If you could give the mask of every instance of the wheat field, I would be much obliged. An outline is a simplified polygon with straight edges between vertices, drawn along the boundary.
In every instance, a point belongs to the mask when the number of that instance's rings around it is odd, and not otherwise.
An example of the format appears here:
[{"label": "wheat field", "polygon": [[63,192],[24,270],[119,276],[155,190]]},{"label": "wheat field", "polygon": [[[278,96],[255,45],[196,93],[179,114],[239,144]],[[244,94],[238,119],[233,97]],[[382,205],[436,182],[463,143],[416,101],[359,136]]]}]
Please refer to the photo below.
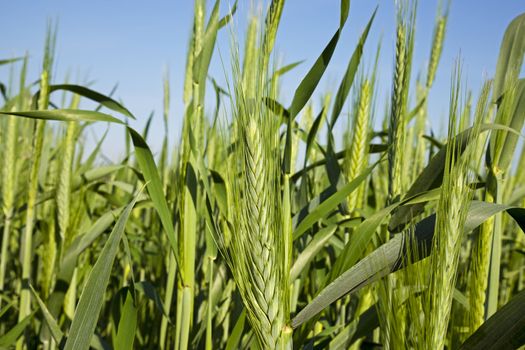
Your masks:
[{"label": "wheat field", "polygon": [[[184,111],[179,139],[173,140],[168,128],[172,82],[164,78],[164,99],[162,147],[153,153],[148,144],[150,119],[143,130],[134,130],[127,121],[137,118],[112,92],[94,91],[90,86],[54,79],[55,47],[61,36],[52,22],[46,32],[43,62],[35,62],[27,56],[1,59],[0,69],[11,69],[12,80],[1,84],[0,127],[0,349],[311,349],[517,349],[525,346],[525,148],[522,135],[525,118],[525,80],[520,77],[525,50],[525,14],[518,14],[508,26],[501,42],[495,73],[480,86],[468,86],[460,58],[451,72],[437,72],[447,33],[450,2],[442,2],[436,14],[431,38],[416,37],[417,1],[397,1],[392,43],[368,42],[377,12],[370,13],[358,40],[333,91],[317,88],[352,16],[349,0],[341,0],[338,28],[295,88],[289,106],[282,102],[281,77],[301,63],[279,65],[273,50],[286,0],[271,0],[261,16],[252,15],[242,37],[232,23],[238,14],[235,3],[228,13],[220,13],[218,0],[210,8],[205,0],[195,0],[192,32],[187,52],[183,90]],[[107,124],[126,133],[122,161],[109,161],[103,154],[104,133],[93,148],[87,147],[83,136],[91,125]],[[450,74],[446,131],[435,135],[427,104],[437,74]],[[221,87],[208,75],[219,32],[226,31],[232,44],[223,68],[230,81]],[[388,102],[379,101],[378,60],[393,60]],[[423,69],[413,64],[415,40],[432,43]],[[386,44],[394,46],[394,57],[383,57],[380,47]],[[29,65],[40,67],[40,77],[27,76]],[[94,108],[82,109],[82,101],[90,101]],[[209,105],[205,96],[214,96],[216,104]]]}]

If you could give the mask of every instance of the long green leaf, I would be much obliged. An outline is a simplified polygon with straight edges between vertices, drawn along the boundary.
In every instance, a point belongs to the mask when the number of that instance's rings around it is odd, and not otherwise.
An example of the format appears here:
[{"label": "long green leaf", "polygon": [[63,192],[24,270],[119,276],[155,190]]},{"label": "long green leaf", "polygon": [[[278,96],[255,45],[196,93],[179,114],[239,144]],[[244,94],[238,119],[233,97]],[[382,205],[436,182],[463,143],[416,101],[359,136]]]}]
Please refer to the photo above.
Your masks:
[{"label": "long green leaf", "polygon": [[57,322],[45,304],[34,289],[33,286],[30,286],[33,296],[36,300],[44,317],[44,320],[50,331],[53,338],[57,344],[61,344],[64,336]]},{"label": "long green leaf", "polygon": [[77,350],[88,349],[92,337],[94,333],[101,308],[104,301],[104,294],[108,283],[114,260],[118,250],[118,247],[125,229],[126,223],[137,200],[138,193],[129,205],[124,209],[113,229],[93,268],[90,273],[80,297],[70,329],[68,338],[64,348],[67,350]]},{"label": "long green leaf", "polygon": [[163,226],[167,233],[168,238],[177,263],[179,267],[178,242],[171,219],[171,215],[162,186],[162,182],[152,154],[148,146],[140,134],[128,126],[128,131],[131,136],[132,141],[135,148],[135,156],[142,172],[150,196],[160,218]]},{"label": "long green leaf", "polygon": [[376,7],[363,32],[354,51],[348,64],[346,72],[339,86],[336,96],[330,122],[330,128],[332,130],[340,114],[354,80],[358,68],[360,63],[366,41],[372,24],[377,12],[377,7]]},{"label": "long green leaf", "polygon": [[110,122],[121,124],[125,124],[122,121],[110,115],[94,111],[74,109],[58,109],[56,110],[35,110],[16,112],[0,112],[0,114],[8,115],[12,115],[36,119],[47,120],[70,121],[79,121],[81,120],[91,122],[97,121]]},{"label": "long green leaf", "polygon": [[323,75],[331,59],[340,36],[340,28],[334,34],[329,42],[319,57],[303,79],[295,92],[291,105],[288,109],[290,113],[291,118],[294,119],[306,104],[310,98]]},{"label": "long green leaf", "polygon": [[24,57],[20,57],[16,58],[6,59],[1,59],[0,62],[0,66],[16,62],[24,59]]},{"label": "long green leaf", "polygon": [[7,332],[5,335],[0,336],[0,347],[9,347],[15,344],[22,334],[27,326],[28,326],[31,320],[36,312],[35,310]]}]

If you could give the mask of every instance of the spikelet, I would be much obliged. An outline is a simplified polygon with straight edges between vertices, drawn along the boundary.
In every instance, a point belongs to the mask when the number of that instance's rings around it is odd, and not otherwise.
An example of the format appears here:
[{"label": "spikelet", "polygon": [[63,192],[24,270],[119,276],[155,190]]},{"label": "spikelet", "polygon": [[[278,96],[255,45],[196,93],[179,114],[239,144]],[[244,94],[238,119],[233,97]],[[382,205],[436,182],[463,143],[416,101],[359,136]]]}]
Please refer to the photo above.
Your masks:
[{"label": "spikelet", "polygon": [[42,272],[40,276],[41,282],[41,289],[42,289],[44,298],[48,297],[52,287],[54,280],[54,270],[56,262],[57,254],[57,247],[55,227],[55,222],[54,218],[50,218],[50,222],[45,226],[43,231],[42,262]]},{"label": "spikelet", "polygon": [[428,64],[427,80],[426,84],[427,90],[431,87],[434,81],[439,61],[441,56],[447,21],[448,15],[439,15],[435,25],[432,45],[429,63]]},{"label": "spikelet", "polygon": [[[367,157],[368,135],[370,112],[371,88],[371,84],[369,80],[364,80],[361,85],[361,89],[358,96],[357,111],[353,123],[353,134],[346,160],[347,164],[345,168],[348,181],[351,181],[356,177],[367,167],[368,163]],[[352,192],[347,199],[348,203],[348,210],[351,212],[362,204],[362,200],[364,193],[364,183],[359,188]]]},{"label": "spikelet", "polygon": [[406,63],[406,27],[402,24],[398,24],[397,28],[396,51],[396,60],[393,91],[389,132],[389,151],[388,156],[389,178],[389,198],[391,199],[401,191],[401,179],[399,175],[403,173],[401,156],[402,156],[404,129],[405,125],[404,117],[405,109],[403,97],[405,87]]},{"label": "spikelet", "polygon": [[[77,122],[71,121],[67,123],[64,150],[62,153],[62,159],[61,168],[58,176],[57,197],[56,197],[58,216],[58,223],[60,231],[60,236],[63,241],[63,247],[67,248],[74,237],[69,232],[70,209],[71,193],[71,181],[73,161],[75,148],[77,129]],[[80,99],[79,95],[74,95],[71,105],[72,110],[78,108],[78,106]]]},{"label": "spikelet", "polygon": [[[18,173],[16,168],[19,163],[16,158],[16,150],[18,133],[18,122],[19,118],[12,116],[7,116],[7,129],[3,151],[4,159],[2,171],[2,209],[5,220],[4,221],[0,257],[0,290],[4,290],[6,269],[9,253],[8,247],[10,246],[11,234],[11,229],[13,218],[15,199],[15,195],[17,187],[16,174]],[[25,92],[25,77],[27,69],[27,55],[24,59],[24,64],[21,72],[20,87],[20,96]],[[20,99],[17,108],[23,109],[24,99]],[[2,298],[0,296],[0,308]]]},{"label": "spikelet", "polygon": [[290,289],[288,281],[289,269],[285,268],[286,264],[285,237],[283,225],[283,208],[280,185],[280,147],[279,132],[280,122],[263,103],[263,97],[275,98],[275,92],[270,84],[266,84],[269,75],[263,65],[265,60],[259,50],[254,70],[255,78],[254,96],[249,96],[244,90],[238,55],[238,45],[233,48],[233,64],[234,92],[232,101],[235,129],[230,142],[236,144],[231,159],[232,164],[228,167],[227,186],[231,192],[228,211],[232,224],[217,240],[231,270],[245,307],[249,321],[257,337],[261,349],[292,349],[291,330],[288,326],[290,314]]},{"label": "spikelet", "polygon": [[238,214],[234,216],[234,229],[231,245],[231,267],[240,291],[247,308],[249,318],[263,348],[274,349],[278,346],[285,323],[285,309],[281,303],[284,299],[283,288],[287,288],[283,285],[282,245],[277,238],[281,236],[278,230],[280,221],[277,202],[279,202],[276,179],[278,162],[269,158],[275,154],[268,146],[277,146],[276,141],[272,142],[268,139],[270,135],[260,130],[270,127],[252,117],[240,123],[239,128],[241,132],[239,154],[242,176],[232,183],[237,203],[236,208]]}]

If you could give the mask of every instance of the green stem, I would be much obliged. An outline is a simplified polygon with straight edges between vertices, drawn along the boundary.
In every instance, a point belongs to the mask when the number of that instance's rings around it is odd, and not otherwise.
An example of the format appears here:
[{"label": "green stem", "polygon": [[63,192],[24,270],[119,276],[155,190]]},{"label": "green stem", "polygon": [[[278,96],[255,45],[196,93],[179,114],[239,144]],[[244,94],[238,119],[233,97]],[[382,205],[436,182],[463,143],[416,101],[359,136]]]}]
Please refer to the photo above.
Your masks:
[{"label": "green stem", "polygon": [[[10,236],[11,224],[12,220],[10,216],[6,216],[6,218],[4,222],[4,226],[2,239],[2,243],[0,261],[0,290],[4,290],[5,280],[5,275],[6,267],[8,256],[8,247]],[[2,301],[1,294],[0,297],[0,308],[1,310]]]},{"label": "green stem", "polygon": [[[498,303],[498,298],[500,278],[500,271],[502,248],[502,216],[500,212],[494,216],[494,228],[492,238],[490,261],[490,271],[489,269],[487,304],[485,319],[487,319],[493,315],[497,311]],[[496,194],[496,203],[502,203],[502,180],[501,175],[495,175],[495,181],[497,185]]]},{"label": "green stem", "polygon": [[208,297],[207,314],[206,337],[206,350],[213,350],[213,342],[212,337],[213,331],[212,327],[213,313],[213,296],[212,289],[213,277],[213,273],[214,261],[212,257],[208,257],[209,276],[208,285]]},{"label": "green stem", "polygon": [[[36,127],[33,151],[33,162],[31,168],[26,216],[26,223],[25,230],[23,234],[22,245],[22,288],[20,294],[19,316],[18,321],[20,322],[31,313],[30,307],[31,295],[29,287],[31,275],[32,249],[33,241],[32,237],[36,210],[36,200],[38,189],[38,175],[41,159],[41,151],[43,147],[45,124],[43,120],[36,121]],[[21,349],[23,345],[23,338],[21,338],[17,344],[17,349]]]},{"label": "green stem", "polygon": [[168,263],[168,278],[166,284],[166,292],[165,296],[164,301],[165,310],[167,315],[162,316],[160,335],[160,342],[159,347],[161,350],[165,349],[166,343],[166,339],[168,320],[167,316],[170,312],[173,296],[174,286],[175,282],[176,268],[176,263],[175,258],[173,252],[171,252]]}]

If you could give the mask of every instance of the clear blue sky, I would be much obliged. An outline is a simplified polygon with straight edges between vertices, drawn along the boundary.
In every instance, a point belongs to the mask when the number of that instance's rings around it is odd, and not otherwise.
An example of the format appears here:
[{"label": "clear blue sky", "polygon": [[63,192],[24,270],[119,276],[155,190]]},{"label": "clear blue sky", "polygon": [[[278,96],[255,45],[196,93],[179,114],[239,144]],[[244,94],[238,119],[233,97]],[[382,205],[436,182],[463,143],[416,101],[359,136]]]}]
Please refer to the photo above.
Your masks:
[{"label": "clear blue sky", "polygon": [[[134,124],[140,129],[151,110],[156,112],[150,142],[154,149],[160,145],[160,138],[152,136],[160,132],[162,104],[162,76],[164,66],[169,66],[170,72],[172,102],[170,128],[174,140],[179,134],[182,115],[182,89],[187,48],[192,19],[193,0],[167,1],[163,0],[149,1],[96,0],[90,1],[42,0],[3,1],[0,13],[0,31],[2,35],[0,46],[0,59],[31,53],[29,78],[36,81],[41,63],[46,23],[49,18],[59,18],[55,83],[61,82],[68,70],[72,73],[72,79],[82,82],[95,81],[91,88],[107,93],[117,82],[119,86],[116,95],[140,120]],[[443,118],[447,113],[451,71],[457,56],[461,53],[464,75],[471,89],[477,92],[484,76],[493,77],[501,39],[508,23],[517,15],[525,11],[525,1],[511,0],[457,0],[452,2],[444,51],[429,104],[434,130],[444,126]],[[304,59],[304,63],[288,74],[283,81],[282,100],[288,105],[295,87],[322,50],[337,28],[339,19],[339,0],[286,0],[275,48],[285,64]],[[352,0],[349,18],[338,47],[318,91],[335,91],[359,36],[375,7],[379,4],[379,10],[367,43],[365,60],[369,67],[379,39],[383,37],[379,83],[381,96],[390,93],[395,21],[394,0]],[[437,0],[421,0],[419,5],[414,63],[415,73],[424,71],[429,53]],[[122,152],[121,129],[113,127],[105,148],[109,156],[113,157]],[[240,0],[235,20],[237,29],[241,32],[245,26],[251,3],[258,1]],[[224,84],[225,78],[219,55],[214,54],[210,74]],[[229,30],[222,30],[218,39],[218,46],[223,57],[228,57]],[[9,70],[3,66],[0,70],[0,81],[7,82]],[[222,0],[221,16],[228,11],[230,3]],[[104,125],[93,129],[96,133],[104,131]],[[378,110],[377,120],[382,117],[382,110]],[[213,4],[208,0],[209,10]]]}]

